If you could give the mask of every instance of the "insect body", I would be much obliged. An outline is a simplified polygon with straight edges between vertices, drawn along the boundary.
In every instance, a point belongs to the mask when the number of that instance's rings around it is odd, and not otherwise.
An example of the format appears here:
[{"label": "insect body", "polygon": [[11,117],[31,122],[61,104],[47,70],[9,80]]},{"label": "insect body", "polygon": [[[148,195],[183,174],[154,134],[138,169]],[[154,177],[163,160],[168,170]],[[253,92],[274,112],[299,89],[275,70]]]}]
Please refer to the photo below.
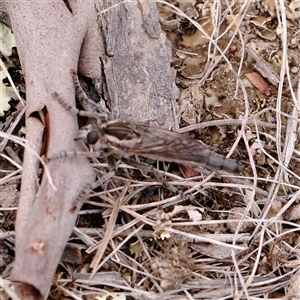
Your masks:
[{"label": "insect body", "polygon": [[[239,173],[243,168],[237,161],[223,157],[223,156],[213,152],[196,140],[182,134],[158,127],[118,120],[106,121],[103,120],[103,114],[107,116],[107,111],[102,111],[102,114],[92,113],[81,111],[69,105],[54,92],[52,95],[53,99],[58,101],[64,108],[74,114],[89,117],[89,123],[80,130],[77,140],[81,139],[88,144],[93,146],[94,150],[106,149],[109,154],[117,154],[123,157],[128,157],[134,155],[142,156],[151,159],[205,167],[212,170],[224,170],[230,172]],[[70,73],[73,78],[76,89],[77,95],[84,100],[84,103],[90,101],[80,86],[75,70],[70,70]]]},{"label": "insect body", "polygon": [[196,140],[182,134],[158,127],[151,126],[124,121],[117,120],[99,123],[95,119],[82,128],[77,138],[82,140],[88,144],[93,145],[94,150],[106,149],[110,152],[120,154],[126,156],[136,155],[157,160],[187,164],[204,167],[213,170],[224,170],[230,172],[238,173],[242,170],[242,166],[237,161],[223,157],[223,156],[213,152]]}]

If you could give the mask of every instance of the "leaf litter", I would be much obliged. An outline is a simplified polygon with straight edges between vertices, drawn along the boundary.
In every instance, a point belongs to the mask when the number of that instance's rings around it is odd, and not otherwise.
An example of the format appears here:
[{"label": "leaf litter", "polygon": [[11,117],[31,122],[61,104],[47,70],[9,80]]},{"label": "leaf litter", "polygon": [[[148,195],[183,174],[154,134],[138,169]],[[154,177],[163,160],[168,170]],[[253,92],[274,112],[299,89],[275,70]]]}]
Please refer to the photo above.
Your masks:
[{"label": "leaf litter", "polygon": [[[145,174],[124,164],[120,165],[116,176],[92,192],[81,211],[69,243],[80,252],[77,265],[62,260],[55,277],[50,295],[58,299],[64,299],[63,295],[72,299],[122,299],[166,299],[283,298],[292,298],[299,293],[299,225],[299,169],[300,158],[298,114],[300,106],[299,95],[299,15],[297,1],[278,2],[270,0],[255,2],[243,0],[229,3],[222,1],[158,1],[162,26],[172,44],[172,65],[177,71],[176,83],[181,88],[181,97],[178,101],[181,116],[180,131],[202,140],[215,151],[243,162],[244,168],[242,174],[237,175],[220,172],[216,174],[201,169],[190,172],[173,164],[158,163],[159,173],[167,183],[162,182],[150,173]],[[13,251],[13,225],[10,217],[16,207],[15,194],[20,182],[21,165],[8,152],[1,156],[0,165],[5,174],[1,180],[2,190],[11,194],[1,204],[1,253],[5,254],[0,266],[3,278],[7,282]],[[91,161],[99,177],[109,169],[106,163],[95,158]],[[92,271],[91,261],[104,236],[100,264]],[[19,158],[22,152],[13,142],[6,140],[8,144]],[[19,118],[11,118],[7,131],[18,126]],[[117,216],[114,209],[117,198],[119,210]]]}]

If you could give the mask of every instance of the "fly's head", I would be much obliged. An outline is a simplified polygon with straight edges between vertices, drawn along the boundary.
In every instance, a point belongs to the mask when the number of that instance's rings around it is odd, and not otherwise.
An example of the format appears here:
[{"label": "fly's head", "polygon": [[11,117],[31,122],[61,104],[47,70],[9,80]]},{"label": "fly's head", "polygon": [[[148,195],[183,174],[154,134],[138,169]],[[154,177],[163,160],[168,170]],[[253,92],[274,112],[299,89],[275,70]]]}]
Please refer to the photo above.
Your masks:
[{"label": "fly's head", "polygon": [[75,140],[81,140],[85,143],[93,147],[94,150],[106,149],[107,148],[107,144],[105,141],[105,136],[100,124],[98,123],[97,119],[93,118],[90,118],[85,126],[84,126],[80,129],[79,133],[75,138]]}]

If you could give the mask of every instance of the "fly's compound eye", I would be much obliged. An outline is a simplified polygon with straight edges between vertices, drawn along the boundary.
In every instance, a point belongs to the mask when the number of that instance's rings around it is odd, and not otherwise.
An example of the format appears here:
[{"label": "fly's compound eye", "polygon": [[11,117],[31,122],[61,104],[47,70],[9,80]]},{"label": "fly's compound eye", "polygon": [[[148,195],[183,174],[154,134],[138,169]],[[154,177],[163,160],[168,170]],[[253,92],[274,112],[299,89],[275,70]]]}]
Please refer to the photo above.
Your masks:
[{"label": "fly's compound eye", "polygon": [[87,134],[87,143],[91,145],[95,144],[98,140],[99,136],[97,131],[95,130],[93,130]]}]

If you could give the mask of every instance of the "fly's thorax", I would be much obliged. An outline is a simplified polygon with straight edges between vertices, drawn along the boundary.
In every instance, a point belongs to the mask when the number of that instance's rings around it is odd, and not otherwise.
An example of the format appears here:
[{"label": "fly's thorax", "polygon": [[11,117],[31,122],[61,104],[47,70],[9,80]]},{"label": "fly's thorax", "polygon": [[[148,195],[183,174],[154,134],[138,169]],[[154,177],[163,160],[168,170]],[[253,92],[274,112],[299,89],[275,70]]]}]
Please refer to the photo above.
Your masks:
[{"label": "fly's thorax", "polygon": [[116,121],[112,121],[107,123],[105,127],[103,127],[104,134],[107,141],[116,148],[122,149],[127,148],[134,148],[141,142],[142,138],[141,134],[137,128],[136,129],[136,124],[118,120]]}]

